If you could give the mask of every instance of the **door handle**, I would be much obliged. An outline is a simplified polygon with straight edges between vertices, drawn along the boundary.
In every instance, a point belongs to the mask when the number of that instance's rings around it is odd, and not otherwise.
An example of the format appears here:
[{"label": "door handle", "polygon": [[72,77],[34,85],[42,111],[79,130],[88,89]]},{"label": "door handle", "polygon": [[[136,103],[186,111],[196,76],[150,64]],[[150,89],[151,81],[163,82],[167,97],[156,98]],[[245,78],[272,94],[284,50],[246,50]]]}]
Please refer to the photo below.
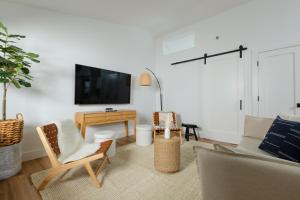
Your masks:
[{"label": "door handle", "polygon": [[[240,110],[244,109],[243,108],[242,104],[242,100],[240,100]],[[299,105],[300,107],[300,104]]]},{"label": "door handle", "polygon": [[297,103],[296,106],[298,108],[300,108],[300,103]]}]

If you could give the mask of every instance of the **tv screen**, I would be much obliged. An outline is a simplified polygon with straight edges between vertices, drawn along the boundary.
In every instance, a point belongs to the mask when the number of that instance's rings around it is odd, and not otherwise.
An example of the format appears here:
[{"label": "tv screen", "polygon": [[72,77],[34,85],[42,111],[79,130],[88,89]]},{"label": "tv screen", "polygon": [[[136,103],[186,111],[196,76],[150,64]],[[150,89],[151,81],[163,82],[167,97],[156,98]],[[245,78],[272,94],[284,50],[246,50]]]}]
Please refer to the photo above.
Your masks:
[{"label": "tv screen", "polygon": [[129,74],[113,71],[102,69],[76,64],[75,69],[75,104],[129,104],[130,102],[131,75]]}]

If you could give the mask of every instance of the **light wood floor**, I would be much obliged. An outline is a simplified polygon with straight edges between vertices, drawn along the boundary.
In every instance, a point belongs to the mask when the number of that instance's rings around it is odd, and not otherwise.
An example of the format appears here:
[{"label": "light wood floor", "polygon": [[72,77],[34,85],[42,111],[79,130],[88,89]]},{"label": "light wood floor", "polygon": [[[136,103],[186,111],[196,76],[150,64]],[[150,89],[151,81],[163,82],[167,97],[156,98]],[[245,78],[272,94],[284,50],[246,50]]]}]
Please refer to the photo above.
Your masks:
[{"label": "light wood floor", "polygon": [[[41,200],[41,197],[31,182],[30,177],[31,174],[51,167],[48,157],[44,157],[22,163],[22,169],[20,173],[6,180],[0,181],[0,200]],[[131,136],[130,137],[117,139],[116,143],[118,147],[129,144],[135,142],[135,138]],[[221,143],[219,142],[207,139],[200,139],[200,141],[211,143]],[[230,145],[232,146],[233,144],[222,143],[220,144]]]}]

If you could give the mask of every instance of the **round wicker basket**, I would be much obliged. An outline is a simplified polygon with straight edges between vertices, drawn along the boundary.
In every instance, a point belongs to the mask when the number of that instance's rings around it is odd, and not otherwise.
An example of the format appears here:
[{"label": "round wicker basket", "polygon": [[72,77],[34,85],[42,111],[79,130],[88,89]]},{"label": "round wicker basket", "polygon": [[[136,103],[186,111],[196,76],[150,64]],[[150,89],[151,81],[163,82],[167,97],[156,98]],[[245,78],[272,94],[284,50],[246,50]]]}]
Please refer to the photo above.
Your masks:
[{"label": "round wicker basket", "polygon": [[24,123],[22,114],[17,114],[16,119],[14,119],[4,120],[0,121],[0,146],[6,146],[16,144],[20,142],[22,138],[23,129]]},{"label": "round wicker basket", "polygon": [[175,172],[179,171],[180,167],[180,138],[176,136],[169,138],[171,139],[166,139],[161,135],[157,135],[154,141],[154,165],[156,170],[167,173]]}]

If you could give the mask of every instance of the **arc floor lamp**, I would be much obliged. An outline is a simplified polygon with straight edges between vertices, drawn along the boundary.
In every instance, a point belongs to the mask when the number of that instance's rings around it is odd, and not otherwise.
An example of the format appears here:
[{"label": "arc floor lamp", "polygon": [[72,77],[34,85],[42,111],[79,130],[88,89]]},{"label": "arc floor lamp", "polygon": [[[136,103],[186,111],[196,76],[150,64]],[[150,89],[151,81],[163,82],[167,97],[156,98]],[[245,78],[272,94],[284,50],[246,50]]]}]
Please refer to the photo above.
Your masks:
[{"label": "arc floor lamp", "polygon": [[154,76],[157,82],[159,88],[160,94],[160,110],[163,111],[162,97],[161,86],[159,81],[157,77],[153,71],[152,71],[148,68],[146,68],[147,71],[146,71],[145,71],[140,75],[139,80],[139,85],[142,86],[152,86],[152,80],[151,75],[147,72],[148,71]]}]

